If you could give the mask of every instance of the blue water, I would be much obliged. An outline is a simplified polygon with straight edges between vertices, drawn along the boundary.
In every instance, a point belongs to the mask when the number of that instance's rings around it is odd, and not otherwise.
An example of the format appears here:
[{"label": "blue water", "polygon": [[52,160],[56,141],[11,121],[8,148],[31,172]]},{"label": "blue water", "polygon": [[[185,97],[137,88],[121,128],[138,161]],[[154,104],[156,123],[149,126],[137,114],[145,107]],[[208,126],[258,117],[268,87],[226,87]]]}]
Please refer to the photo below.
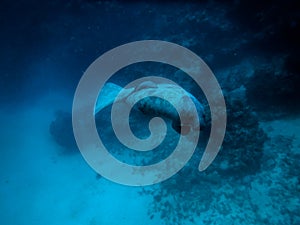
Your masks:
[{"label": "blue water", "polygon": [[[30,1],[2,1],[0,5],[1,36],[0,71],[0,224],[7,225],[40,224],[135,225],[246,224],[300,224],[300,135],[300,60],[299,56],[300,22],[300,11],[295,1],[277,1],[272,4],[258,1],[230,1],[226,4],[219,1],[167,1],[163,3],[156,1],[89,1],[77,0],[65,2],[57,1]],[[120,45],[139,40],[161,40],[173,42],[189,49],[201,57],[213,71],[224,93],[228,117],[226,135],[220,152],[211,166],[202,173],[197,168],[208,139],[209,127],[203,131],[194,155],[186,166],[171,178],[158,184],[145,187],[132,187],[114,183],[99,175],[85,162],[76,145],[72,131],[71,117],[72,103],[76,87],[83,73],[94,60],[105,52]],[[110,81],[123,86],[135,79],[145,76],[160,76],[172,79],[193,95],[204,105],[209,126],[209,108],[205,96],[193,80],[173,67],[158,63],[148,62],[135,64],[121,70],[112,77]],[[105,109],[97,123],[98,132],[114,156],[129,163],[156,162],[170,154],[179,137],[170,124],[166,139],[155,153],[138,154],[127,149],[117,141],[110,124],[110,109]],[[151,117],[133,111],[131,120],[133,133],[139,137],[148,136],[147,124]]]}]

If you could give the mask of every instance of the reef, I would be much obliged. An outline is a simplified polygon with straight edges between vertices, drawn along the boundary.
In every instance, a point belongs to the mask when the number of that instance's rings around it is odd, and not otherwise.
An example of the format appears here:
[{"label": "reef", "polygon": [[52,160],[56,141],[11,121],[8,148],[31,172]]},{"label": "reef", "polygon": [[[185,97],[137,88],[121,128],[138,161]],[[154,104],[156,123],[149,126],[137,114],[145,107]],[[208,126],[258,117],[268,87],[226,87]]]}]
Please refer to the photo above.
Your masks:
[{"label": "reef", "polygon": [[[227,111],[228,121],[226,134],[222,148],[217,157],[210,167],[205,172],[199,172],[197,168],[201,157],[201,146],[195,151],[199,151],[191,160],[178,174],[156,186],[154,189],[146,188],[142,194],[151,194],[153,197],[153,204],[149,212],[150,216],[158,215],[164,220],[166,224],[182,224],[187,221],[194,222],[194,216],[198,217],[203,213],[208,211],[218,195],[223,185],[227,185],[227,182],[233,182],[242,183],[248,182],[247,177],[257,174],[260,170],[262,163],[264,143],[268,140],[267,135],[259,125],[259,119],[256,113],[249,107],[245,98],[245,89],[240,90],[236,90],[226,95]],[[231,209],[225,205],[222,205],[218,208],[222,208],[224,214]],[[210,218],[206,218],[204,222],[211,223]]]},{"label": "reef", "polygon": [[72,118],[71,113],[63,111],[58,111],[55,113],[55,117],[54,119],[51,123],[49,129],[49,131],[51,135],[57,144],[63,148],[63,152],[67,153],[76,152],[77,148],[75,140],[73,133],[72,124]]},{"label": "reef", "polygon": [[252,77],[246,82],[247,98],[256,111],[259,111],[264,118],[268,120],[298,114],[300,111],[300,106],[299,102],[300,96],[300,58],[294,55],[290,55],[288,56],[274,57],[271,62],[263,64],[256,69]]}]

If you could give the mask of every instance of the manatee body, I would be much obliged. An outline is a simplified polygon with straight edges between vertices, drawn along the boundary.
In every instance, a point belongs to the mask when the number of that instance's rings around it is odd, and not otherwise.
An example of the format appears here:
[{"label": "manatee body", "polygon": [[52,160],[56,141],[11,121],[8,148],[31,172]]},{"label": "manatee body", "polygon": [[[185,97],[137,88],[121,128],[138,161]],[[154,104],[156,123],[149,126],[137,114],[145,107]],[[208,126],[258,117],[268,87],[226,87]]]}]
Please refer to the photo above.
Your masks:
[{"label": "manatee body", "polygon": [[[195,129],[201,129],[204,125],[204,109],[201,103],[190,93],[183,90],[172,84],[157,84],[151,81],[146,81],[133,88],[124,89],[116,84],[110,83],[106,83],[99,96],[95,108],[95,115],[101,111],[105,107],[113,103],[117,95],[122,91],[121,95],[118,97],[118,101],[123,101],[131,105],[137,102],[138,109],[145,114],[156,116],[166,117],[172,121],[172,127],[175,131],[184,135]],[[172,100],[180,107],[181,115],[183,114],[188,119],[188,123],[184,124],[181,123],[178,113],[170,103],[164,99]],[[197,111],[197,115],[193,114],[186,100],[187,96],[191,99]],[[158,95],[164,98],[150,97],[144,97],[147,96],[156,96]],[[196,120],[200,122],[196,124]],[[142,99],[139,101],[136,99]]]}]

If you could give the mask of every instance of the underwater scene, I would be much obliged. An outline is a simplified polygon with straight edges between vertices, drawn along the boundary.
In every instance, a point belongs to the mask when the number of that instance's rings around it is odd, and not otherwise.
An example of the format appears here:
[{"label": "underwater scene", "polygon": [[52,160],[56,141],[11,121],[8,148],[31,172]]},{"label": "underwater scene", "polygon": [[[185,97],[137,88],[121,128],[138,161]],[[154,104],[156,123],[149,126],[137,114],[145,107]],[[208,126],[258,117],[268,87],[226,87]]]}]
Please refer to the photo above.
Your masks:
[{"label": "underwater scene", "polygon": [[251,1],[241,0],[165,1],[71,0],[67,1],[3,0],[0,4],[1,41],[0,68],[0,225],[235,225],[300,225],[300,8],[297,0]]}]

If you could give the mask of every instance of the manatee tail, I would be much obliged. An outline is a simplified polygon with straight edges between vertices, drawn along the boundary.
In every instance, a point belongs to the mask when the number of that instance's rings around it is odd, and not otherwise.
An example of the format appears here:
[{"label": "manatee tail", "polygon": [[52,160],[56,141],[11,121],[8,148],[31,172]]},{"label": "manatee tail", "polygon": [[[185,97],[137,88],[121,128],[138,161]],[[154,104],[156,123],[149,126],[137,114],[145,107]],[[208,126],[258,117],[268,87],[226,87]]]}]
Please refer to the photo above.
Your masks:
[{"label": "manatee tail", "polygon": [[96,105],[95,106],[94,115],[95,115],[100,111],[109,105],[112,104],[115,99],[119,93],[122,89],[123,88],[113,83],[108,82],[108,83],[105,84],[100,93],[97,99]]}]

